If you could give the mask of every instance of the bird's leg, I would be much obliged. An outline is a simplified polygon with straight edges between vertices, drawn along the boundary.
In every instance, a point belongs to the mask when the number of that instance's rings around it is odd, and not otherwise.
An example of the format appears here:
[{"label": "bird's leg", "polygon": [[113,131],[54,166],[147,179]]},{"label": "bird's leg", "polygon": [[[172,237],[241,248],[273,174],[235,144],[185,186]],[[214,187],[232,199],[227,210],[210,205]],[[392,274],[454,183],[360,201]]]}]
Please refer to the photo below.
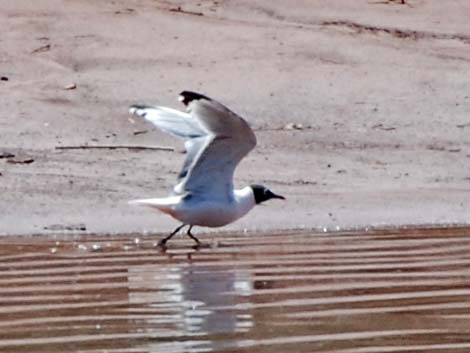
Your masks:
[{"label": "bird's leg", "polygon": [[191,228],[192,230],[193,225],[190,225],[189,229],[188,229],[186,234],[198,244],[196,245],[200,245],[200,243],[199,239],[197,239],[191,232]]},{"label": "bird's leg", "polygon": [[170,234],[166,237],[162,239],[158,242],[158,246],[165,246],[167,241],[169,240],[183,228],[186,224],[183,223],[183,224],[178,227]]}]

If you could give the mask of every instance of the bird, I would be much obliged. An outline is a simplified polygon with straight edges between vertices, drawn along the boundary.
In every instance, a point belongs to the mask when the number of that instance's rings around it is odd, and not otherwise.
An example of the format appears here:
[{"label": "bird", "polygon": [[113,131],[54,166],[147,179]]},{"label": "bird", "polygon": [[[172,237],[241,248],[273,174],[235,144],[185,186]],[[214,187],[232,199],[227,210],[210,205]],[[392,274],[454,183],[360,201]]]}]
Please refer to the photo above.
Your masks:
[{"label": "bird", "polygon": [[132,200],[130,204],[150,207],[169,215],[182,223],[174,231],[157,243],[164,248],[167,242],[184,227],[188,226],[186,234],[199,245],[201,244],[198,238],[193,235],[191,231],[194,226],[211,227],[221,227],[233,222],[245,215],[255,206],[271,199],[279,199],[286,200],[284,196],[276,194],[263,185],[255,184],[239,189],[234,189],[233,180],[235,170],[240,161],[256,146],[257,140],[253,131],[244,119],[217,101],[202,94],[190,91],[182,91],[178,98],[186,107],[186,112],[166,107],[136,104],[129,107],[129,112],[150,122],[164,132],[185,139],[186,156],[176,184],[169,197]]}]

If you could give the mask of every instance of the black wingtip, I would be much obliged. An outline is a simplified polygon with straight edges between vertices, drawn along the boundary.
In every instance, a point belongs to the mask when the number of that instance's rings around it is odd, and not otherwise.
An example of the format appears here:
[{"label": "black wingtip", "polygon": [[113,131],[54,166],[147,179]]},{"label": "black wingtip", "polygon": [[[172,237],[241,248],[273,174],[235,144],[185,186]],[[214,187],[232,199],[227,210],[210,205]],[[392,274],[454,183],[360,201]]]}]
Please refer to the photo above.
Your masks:
[{"label": "black wingtip", "polygon": [[194,100],[198,100],[205,99],[210,101],[212,100],[208,97],[198,93],[190,91],[182,91],[179,96],[179,100],[185,105],[187,106],[188,104]]},{"label": "black wingtip", "polygon": [[138,116],[145,117],[147,113],[146,109],[149,108],[150,108],[150,106],[143,104],[134,104],[129,107],[129,111],[130,113]]},{"label": "black wingtip", "polygon": [[141,104],[134,104],[129,107],[130,111],[132,109],[136,110],[139,109],[146,109],[151,107],[149,105]]}]

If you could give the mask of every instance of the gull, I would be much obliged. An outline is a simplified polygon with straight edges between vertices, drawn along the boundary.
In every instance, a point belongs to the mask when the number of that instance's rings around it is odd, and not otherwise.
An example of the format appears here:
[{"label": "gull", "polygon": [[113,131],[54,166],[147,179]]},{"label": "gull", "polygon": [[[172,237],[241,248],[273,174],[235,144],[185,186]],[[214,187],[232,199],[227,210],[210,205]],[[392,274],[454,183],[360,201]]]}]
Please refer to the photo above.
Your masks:
[{"label": "gull", "polygon": [[166,133],[185,139],[184,143],[187,154],[181,171],[178,176],[178,181],[169,197],[133,200],[129,204],[151,207],[171,216],[182,223],[171,234],[159,241],[161,247],[184,227],[189,226],[186,234],[199,245],[200,241],[191,233],[192,226],[220,227],[231,223],[245,215],[256,205],[271,199],[286,199],[261,185],[252,185],[239,189],[234,189],[233,182],[234,171],[239,163],[256,145],[256,136],[245,120],[220,103],[204,95],[189,91],[183,91],[178,98],[186,107],[187,113],[162,106],[132,105],[129,109],[130,113],[147,120]]}]

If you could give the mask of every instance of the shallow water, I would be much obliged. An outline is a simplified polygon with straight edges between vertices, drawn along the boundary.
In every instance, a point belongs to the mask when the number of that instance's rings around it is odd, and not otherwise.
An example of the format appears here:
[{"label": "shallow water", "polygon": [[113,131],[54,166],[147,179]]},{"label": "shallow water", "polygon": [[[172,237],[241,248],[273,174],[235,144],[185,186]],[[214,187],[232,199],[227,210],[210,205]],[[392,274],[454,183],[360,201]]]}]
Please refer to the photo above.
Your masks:
[{"label": "shallow water", "polygon": [[315,234],[291,232],[287,233],[242,235],[226,233],[202,237],[211,247],[194,250],[186,237],[175,238],[165,253],[154,247],[155,237],[137,238],[132,236],[64,238],[42,237],[0,239],[0,352],[153,352],[337,352],[346,353],[391,352],[470,352],[470,229],[415,230],[355,233]]}]

